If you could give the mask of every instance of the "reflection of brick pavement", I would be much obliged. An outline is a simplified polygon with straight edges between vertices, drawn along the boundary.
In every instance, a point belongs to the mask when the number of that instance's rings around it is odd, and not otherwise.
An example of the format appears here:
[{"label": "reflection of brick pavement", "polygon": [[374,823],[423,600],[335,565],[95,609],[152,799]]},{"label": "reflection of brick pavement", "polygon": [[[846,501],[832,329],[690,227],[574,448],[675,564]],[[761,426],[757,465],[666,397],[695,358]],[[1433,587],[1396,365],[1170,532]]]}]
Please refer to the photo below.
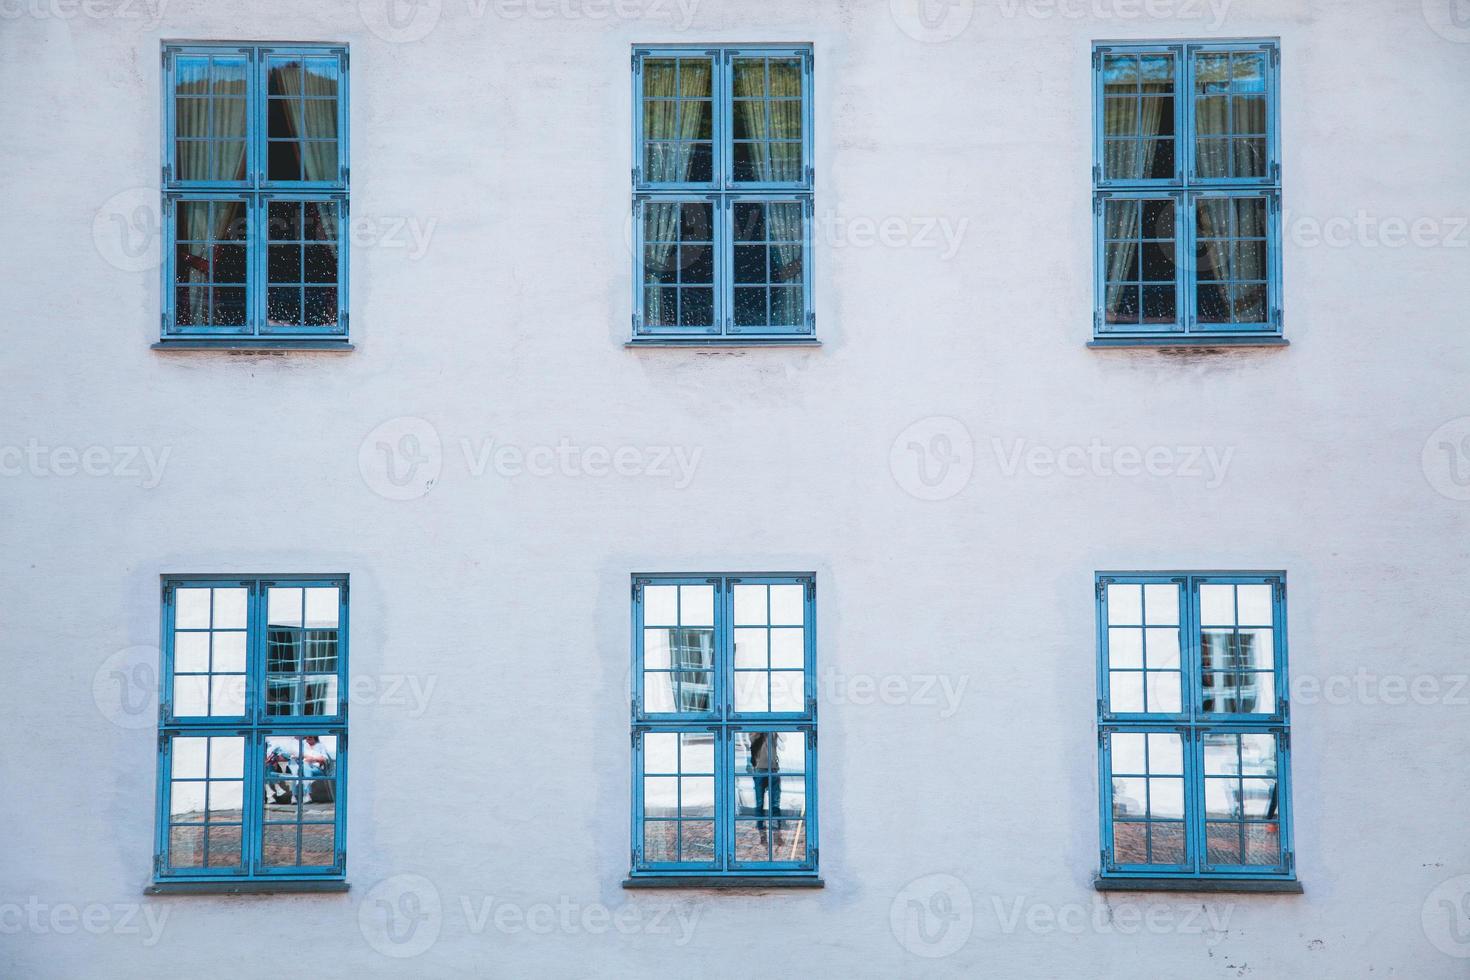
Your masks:
[{"label": "reflection of brick pavement", "polygon": [[[1213,864],[1245,864],[1273,866],[1280,862],[1279,824],[1275,822],[1245,823],[1244,861],[1241,852],[1240,824],[1211,822],[1207,830],[1207,862]],[[1146,844],[1145,823],[1127,823],[1119,821],[1114,824],[1114,861],[1119,864],[1176,864],[1184,861],[1184,832],[1181,824],[1152,824],[1153,860],[1149,860]]]},{"label": "reflection of brick pavement", "polygon": [[[767,832],[764,842],[754,819],[747,819],[744,810],[736,825],[735,860],[743,862],[781,861],[786,862],[803,861],[806,857],[805,822],[796,811],[786,810],[786,818],[769,820],[778,827]],[[644,824],[644,860],[654,862],[672,862],[680,859],[677,849],[679,832],[682,824],[683,862],[710,862],[714,860],[714,822],[703,820],[665,821],[651,820]]]},{"label": "reflection of brick pavement", "polygon": [[[331,803],[304,803],[299,810],[295,804],[267,804],[264,808],[263,853],[266,866],[331,865],[335,859],[335,805]],[[206,814],[202,811],[174,815],[169,837],[170,864],[174,868],[237,867],[241,861],[241,810],[209,812],[209,824],[202,823]],[[206,827],[208,834],[208,861],[205,855]]]}]

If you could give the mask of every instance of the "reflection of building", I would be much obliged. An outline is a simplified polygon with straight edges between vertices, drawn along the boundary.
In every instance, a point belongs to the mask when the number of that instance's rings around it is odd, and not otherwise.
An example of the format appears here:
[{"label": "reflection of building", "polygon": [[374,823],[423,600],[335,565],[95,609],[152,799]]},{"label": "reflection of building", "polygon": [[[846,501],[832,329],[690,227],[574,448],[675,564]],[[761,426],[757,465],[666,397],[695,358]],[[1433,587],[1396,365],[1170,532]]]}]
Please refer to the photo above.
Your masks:
[{"label": "reflection of building", "polygon": [[1243,631],[1206,631],[1201,633],[1201,680],[1205,711],[1242,714],[1272,709],[1270,702],[1275,692],[1262,691],[1262,680],[1270,675],[1251,669],[1263,664],[1269,666],[1272,662],[1271,651],[1258,649],[1258,643],[1262,638],[1259,633]]},{"label": "reflection of building", "polygon": [[713,633],[706,629],[669,629],[671,665],[676,672],[679,712],[710,711],[712,692],[713,646]]}]

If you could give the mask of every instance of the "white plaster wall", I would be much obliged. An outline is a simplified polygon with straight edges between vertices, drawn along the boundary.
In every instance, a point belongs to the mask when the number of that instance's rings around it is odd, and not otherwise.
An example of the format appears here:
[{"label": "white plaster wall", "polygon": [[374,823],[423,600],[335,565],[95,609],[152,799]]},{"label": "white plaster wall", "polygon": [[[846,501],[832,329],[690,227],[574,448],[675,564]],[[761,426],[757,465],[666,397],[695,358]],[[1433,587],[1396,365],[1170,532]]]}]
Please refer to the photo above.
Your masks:
[{"label": "white plaster wall", "polygon": [[[1235,0],[1217,26],[1207,6],[978,2],[957,37],[923,43],[903,2],[699,1],[687,20],[671,1],[598,18],[430,0],[411,42],[385,42],[381,4],[169,1],[161,11],[4,0],[0,23],[1,446],[131,447],[168,456],[161,477],[64,475],[66,455],[6,470],[0,531],[0,974],[9,977],[610,975],[1459,977],[1467,966],[1436,900],[1466,894],[1467,721],[1467,504],[1430,435],[1467,414],[1466,245],[1470,48],[1438,0]],[[153,828],[154,730],[119,707],[108,671],[152,661],[163,572],[341,572],[352,575],[352,673],[369,694],[352,707],[348,895],[145,899]],[[1098,896],[1090,887],[1098,855],[1092,572],[1104,568],[1286,569],[1293,678],[1348,685],[1294,704],[1294,801],[1301,896]],[[160,39],[340,40],[351,44],[352,217],[430,230],[423,250],[383,236],[352,249],[351,355],[156,354],[158,271],[129,257],[112,217],[158,204]],[[818,573],[822,892],[628,893],[628,576],[632,571],[812,569]],[[1281,37],[1286,349],[1210,356],[1091,351],[1090,42],[1099,38]],[[629,47],[637,41],[812,41],[816,60],[816,214],[817,349],[628,350]],[[676,447],[703,454],[687,487],[666,476],[472,475],[461,447],[488,439],[520,446]],[[1233,452],[1225,477],[1006,474],[991,440],[1006,446],[1193,446]],[[380,422],[425,418],[443,445],[440,482],[418,500],[385,500],[359,472],[359,445]],[[393,875],[423,875],[442,901],[436,941],[416,959],[393,959],[360,926],[360,907]],[[911,422],[957,418],[972,444],[973,475],[947,500],[918,500],[889,448]],[[973,903],[937,945],[896,939],[889,910],[933,895],[927,874],[956,876]],[[861,704],[833,692],[856,677],[918,685],[926,675],[965,689],[958,704]],[[966,223],[957,249],[852,242],[864,221]],[[1341,247],[1298,241],[1290,220],[1352,219],[1371,216]],[[1439,241],[1386,247],[1383,218],[1430,219]],[[1429,704],[1402,703],[1358,672],[1438,684]],[[639,927],[627,934],[576,917],[598,904]],[[539,931],[496,927],[499,902],[531,914]],[[382,685],[402,681],[430,694],[394,705]],[[1106,900],[1124,926],[1079,921]],[[545,931],[538,903],[575,908]]]}]

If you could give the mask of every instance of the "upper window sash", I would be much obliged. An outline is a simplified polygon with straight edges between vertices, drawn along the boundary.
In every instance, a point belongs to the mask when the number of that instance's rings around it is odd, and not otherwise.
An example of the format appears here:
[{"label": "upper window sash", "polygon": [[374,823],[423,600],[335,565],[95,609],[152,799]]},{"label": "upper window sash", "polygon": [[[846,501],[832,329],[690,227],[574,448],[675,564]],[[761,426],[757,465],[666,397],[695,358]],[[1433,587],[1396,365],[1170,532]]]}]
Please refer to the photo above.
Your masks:
[{"label": "upper window sash", "polygon": [[161,720],[164,727],[225,727],[256,726],[317,728],[345,723],[348,673],[348,587],[346,578],[274,576],[264,579],[225,577],[169,577],[163,584],[162,625]]},{"label": "upper window sash", "polygon": [[[1155,44],[1107,44],[1094,47],[1094,183],[1097,188],[1280,186],[1279,120],[1279,46],[1274,40],[1163,45]],[[1232,157],[1242,162],[1260,159],[1259,173],[1237,175]],[[1240,55],[1240,65],[1230,55]]]},{"label": "upper window sash", "polygon": [[634,719],[646,722],[717,721],[814,721],[816,712],[814,668],[815,644],[814,579],[808,575],[639,576],[633,580]]},{"label": "upper window sash", "polygon": [[[1283,724],[1287,716],[1285,577],[1279,573],[1203,574],[1156,574],[1104,573],[1097,576],[1099,718],[1106,721]],[[1228,590],[1233,621],[1227,622],[1223,611]],[[1178,657],[1173,656],[1173,638],[1177,633]]]},{"label": "upper window sash", "polygon": [[164,186],[176,189],[346,190],[349,173],[348,49],[337,45],[217,45],[165,45],[163,52],[164,120]]},{"label": "upper window sash", "polygon": [[[721,190],[727,191],[810,190],[813,182],[812,145],[812,50],[808,45],[725,47],[692,45],[636,48],[633,53],[633,185],[639,191]],[[795,62],[790,73],[781,68],[785,61]]]}]

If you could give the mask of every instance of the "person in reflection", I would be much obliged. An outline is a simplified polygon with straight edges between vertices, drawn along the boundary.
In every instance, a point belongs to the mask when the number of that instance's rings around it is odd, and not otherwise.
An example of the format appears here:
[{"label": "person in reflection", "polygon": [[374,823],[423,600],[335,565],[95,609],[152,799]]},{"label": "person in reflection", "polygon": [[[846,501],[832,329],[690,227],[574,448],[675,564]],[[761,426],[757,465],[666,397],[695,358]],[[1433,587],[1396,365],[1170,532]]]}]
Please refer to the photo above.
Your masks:
[{"label": "person in reflection", "polygon": [[[749,735],[749,767],[754,773],[756,811],[759,816],[772,818],[769,823],[779,836],[781,827],[778,818],[780,814],[780,777],[776,774],[779,768],[780,733],[770,732],[756,732]],[[768,823],[767,819],[759,819],[757,825],[762,843],[768,843]]]},{"label": "person in reflection", "polygon": [[[293,802],[293,797],[289,782],[282,780],[273,781],[268,779],[265,786],[267,804],[286,805]],[[268,753],[265,761],[266,771],[281,774],[290,774],[290,758],[276,746],[268,743]]]},{"label": "person in reflection", "polygon": [[300,760],[302,777],[311,780],[309,802],[314,803],[334,803],[334,790],[331,778],[334,768],[334,760],[328,747],[315,735],[307,735],[302,738]]}]

